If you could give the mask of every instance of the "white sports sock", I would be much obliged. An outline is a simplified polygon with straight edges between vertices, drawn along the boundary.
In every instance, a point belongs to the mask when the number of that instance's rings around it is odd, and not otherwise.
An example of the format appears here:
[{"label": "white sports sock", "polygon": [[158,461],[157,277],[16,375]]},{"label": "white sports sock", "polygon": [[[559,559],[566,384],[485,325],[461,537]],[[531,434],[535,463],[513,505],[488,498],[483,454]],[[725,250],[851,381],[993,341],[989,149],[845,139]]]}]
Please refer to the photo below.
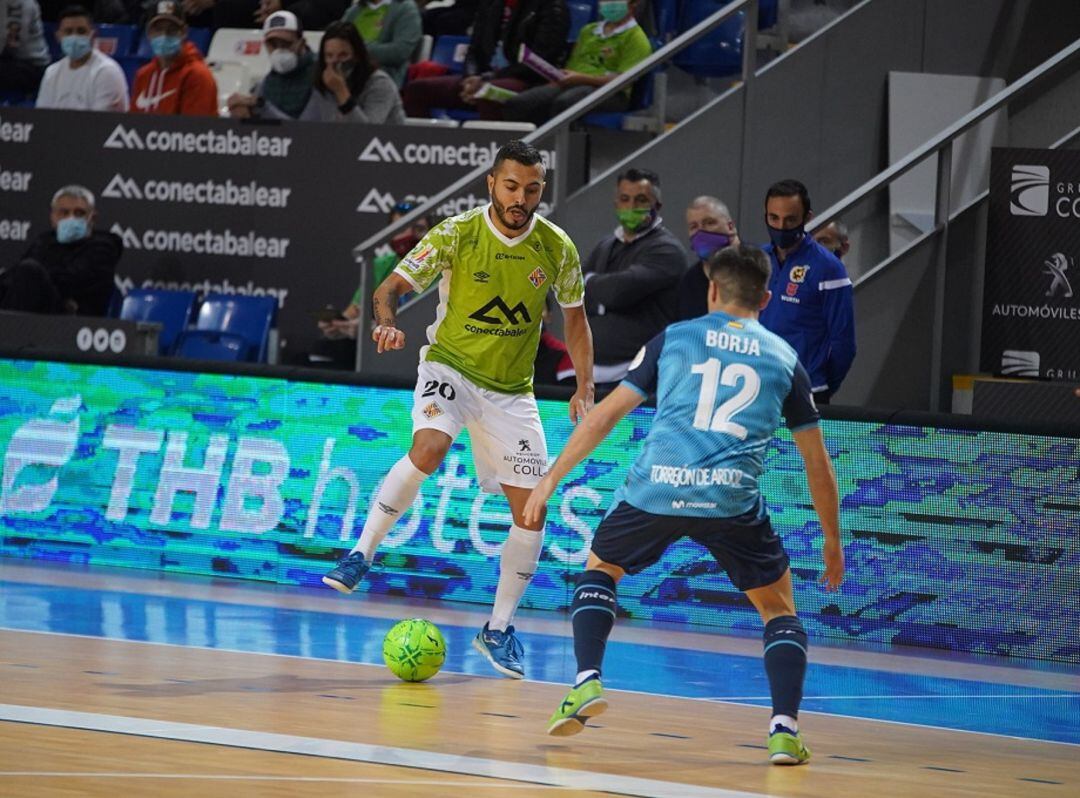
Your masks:
[{"label": "white sports sock", "polygon": [[771,718],[769,728],[770,735],[775,730],[778,725],[781,725],[788,728],[793,732],[798,732],[798,724],[796,719],[785,715],[776,715]]},{"label": "white sports sock", "polygon": [[511,525],[508,537],[502,548],[500,559],[500,574],[489,629],[503,631],[511,624],[523,594],[534,574],[542,548],[543,530],[535,531]]},{"label": "white sports sock", "polygon": [[366,561],[370,564],[375,551],[394,524],[411,506],[423,482],[429,475],[417,469],[406,454],[388,472],[379,491],[370,508],[359,540],[352,550],[363,552]]},{"label": "white sports sock", "polygon": [[579,672],[577,675],[574,686],[576,687],[581,685],[585,680],[594,675],[599,676],[600,672],[595,669],[590,669]]}]

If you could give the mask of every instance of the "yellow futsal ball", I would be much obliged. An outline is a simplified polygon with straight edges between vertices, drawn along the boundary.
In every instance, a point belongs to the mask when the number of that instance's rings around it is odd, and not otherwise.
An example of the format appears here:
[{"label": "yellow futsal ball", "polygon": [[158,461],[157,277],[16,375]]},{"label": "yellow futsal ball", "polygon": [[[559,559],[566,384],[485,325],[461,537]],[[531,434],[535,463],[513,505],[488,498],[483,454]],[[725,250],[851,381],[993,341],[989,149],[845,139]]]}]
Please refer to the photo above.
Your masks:
[{"label": "yellow futsal ball", "polygon": [[408,682],[419,682],[427,680],[436,674],[445,662],[446,654],[446,645],[442,634],[436,625],[424,619],[407,619],[399,622],[388,632],[383,641],[383,658],[388,668],[399,678]]}]

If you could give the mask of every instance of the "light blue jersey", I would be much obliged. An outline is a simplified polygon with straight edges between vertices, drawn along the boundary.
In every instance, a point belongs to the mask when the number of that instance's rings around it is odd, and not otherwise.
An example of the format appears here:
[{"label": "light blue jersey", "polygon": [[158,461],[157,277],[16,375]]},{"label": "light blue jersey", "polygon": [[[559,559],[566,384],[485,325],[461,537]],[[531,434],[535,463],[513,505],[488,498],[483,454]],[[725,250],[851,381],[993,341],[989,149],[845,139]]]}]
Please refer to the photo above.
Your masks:
[{"label": "light blue jersey", "polygon": [[811,395],[810,381],[791,346],[754,320],[714,312],[702,317],[671,325],[642,348],[623,384],[647,396],[656,393],[657,412],[643,447],[612,505],[622,501],[647,512],[659,515],[727,518],[763,510],[759,489],[764,454],[782,416],[793,431],[817,425],[819,417]]}]

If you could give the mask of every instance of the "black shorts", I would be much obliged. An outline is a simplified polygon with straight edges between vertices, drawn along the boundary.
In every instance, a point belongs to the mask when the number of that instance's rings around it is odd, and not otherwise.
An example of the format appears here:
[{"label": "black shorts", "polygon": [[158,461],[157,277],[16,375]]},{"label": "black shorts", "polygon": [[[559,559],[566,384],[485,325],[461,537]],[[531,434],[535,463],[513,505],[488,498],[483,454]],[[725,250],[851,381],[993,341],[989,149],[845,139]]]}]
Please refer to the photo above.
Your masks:
[{"label": "black shorts", "polygon": [[625,502],[621,502],[606,515],[597,528],[591,547],[593,553],[604,562],[620,567],[628,573],[637,573],[659,561],[665,550],[682,537],[688,537],[706,548],[724,569],[737,589],[744,591],[769,585],[781,578],[789,565],[789,558],[768,517],[758,518],[756,512],[729,518],[714,518],[656,515],[639,509]]}]

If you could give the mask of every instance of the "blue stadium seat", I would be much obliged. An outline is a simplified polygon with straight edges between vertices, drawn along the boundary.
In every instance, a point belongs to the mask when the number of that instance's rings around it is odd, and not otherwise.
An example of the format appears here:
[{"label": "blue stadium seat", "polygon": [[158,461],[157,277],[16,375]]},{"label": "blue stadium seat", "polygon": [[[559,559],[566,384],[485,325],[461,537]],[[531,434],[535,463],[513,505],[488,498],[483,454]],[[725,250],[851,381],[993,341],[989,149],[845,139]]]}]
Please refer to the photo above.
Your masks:
[{"label": "blue stadium seat", "polygon": [[164,355],[172,353],[177,338],[187,325],[192,315],[196,297],[194,292],[150,289],[133,289],[122,300],[118,316],[122,319],[133,321],[148,321],[162,323],[162,330],[159,337],[159,352]]},{"label": "blue stadium seat", "polygon": [[176,354],[181,357],[203,360],[238,362],[248,360],[249,344],[243,336],[207,330],[187,330],[180,336]]},{"label": "blue stadium seat", "polygon": [[[673,58],[674,64],[691,74],[702,77],[721,77],[740,73],[742,68],[742,36],[744,24],[744,13],[740,12],[728,19],[710,33]],[[685,31],[713,14],[725,4],[722,0],[685,0],[679,20],[679,31]]]},{"label": "blue stadium seat", "polygon": [[586,125],[614,130],[621,130],[624,117],[629,113],[650,107],[653,101],[655,69],[635,82],[632,87],[630,101],[626,112],[611,111],[607,112],[595,112],[586,115],[582,120]]},{"label": "blue stadium seat", "polygon": [[43,32],[46,43],[49,48],[52,61],[58,60],[63,54],[58,40],[56,36],[56,31],[58,26],[56,22],[43,22]]},{"label": "blue stadium seat", "polygon": [[570,27],[568,37],[568,41],[573,42],[577,40],[580,30],[592,20],[597,18],[595,7],[595,3],[587,0],[577,0],[568,3],[570,15]]},{"label": "blue stadium seat", "polygon": [[461,74],[464,69],[465,57],[470,39],[466,36],[440,36],[435,41],[431,55],[431,60],[447,67],[451,74]]},{"label": "blue stadium seat", "polygon": [[188,38],[199,50],[204,57],[207,55],[213,32],[211,28],[190,28],[188,32]]},{"label": "blue stadium seat", "polygon": [[[277,300],[272,297],[260,297],[237,295],[208,294],[200,306],[195,325],[196,330],[223,333],[241,337],[248,343],[241,359],[247,361],[262,362],[266,360],[269,334],[276,316]],[[186,336],[181,334],[181,344]]]},{"label": "blue stadium seat", "polygon": [[760,0],[758,14],[758,28],[762,30],[770,28],[776,25],[778,21],[779,11],[778,6],[780,0]]},{"label": "blue stadium seat", "polygon": [[133,53],[139,29],[135,25],[101,24],[97,26],[96,46],[99,51],[115,59],[125,58]]},{"label": "blue stadium seat", "polygon": [[678,34],[679,14],[679,0],[653,0],[653,12],[657,35],[661,42],[665,43],[671,40]]}]

